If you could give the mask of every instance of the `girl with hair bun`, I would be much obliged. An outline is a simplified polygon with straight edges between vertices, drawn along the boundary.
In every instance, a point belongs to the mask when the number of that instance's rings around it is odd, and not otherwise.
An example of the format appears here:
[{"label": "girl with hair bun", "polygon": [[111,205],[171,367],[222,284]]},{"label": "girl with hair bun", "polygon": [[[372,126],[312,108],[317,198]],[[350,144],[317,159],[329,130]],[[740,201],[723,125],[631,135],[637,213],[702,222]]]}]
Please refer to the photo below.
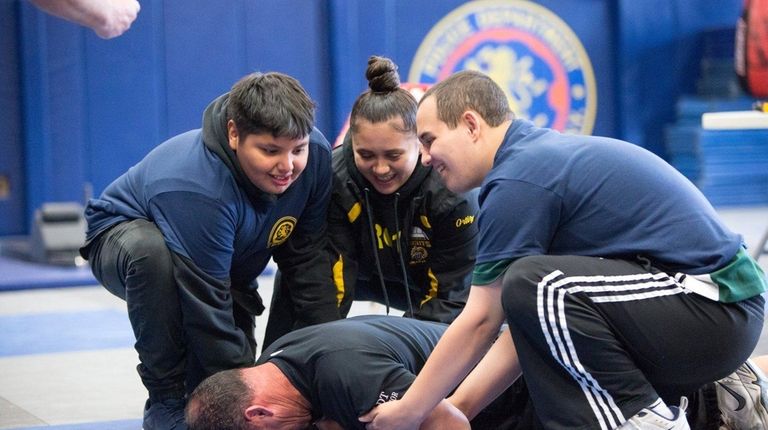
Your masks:
[{"label": "girl with hair bun", "polygon": [[[315,267],[332,279],[341,317],[347,316],[353,300],[374,301],[403,311],[406,317],[449,323],[459,314],[466,301],[475,254],[477,231],[474,222],[476,199],[448,191],[437,172],[420,164],[420,146],[416,132],[417,99],[406,89],[402,88],[396,65],[387,57],[371,56],[368,61],[366,76],[370,87],[354,101],[345,141],[333,151],[333,189],[327,219],[331,248],[330,267]],[[265,346],[283,334],[302,325],[299,304],[302,300],[301,291],[292,291],[277,280],[266,335]]]}]

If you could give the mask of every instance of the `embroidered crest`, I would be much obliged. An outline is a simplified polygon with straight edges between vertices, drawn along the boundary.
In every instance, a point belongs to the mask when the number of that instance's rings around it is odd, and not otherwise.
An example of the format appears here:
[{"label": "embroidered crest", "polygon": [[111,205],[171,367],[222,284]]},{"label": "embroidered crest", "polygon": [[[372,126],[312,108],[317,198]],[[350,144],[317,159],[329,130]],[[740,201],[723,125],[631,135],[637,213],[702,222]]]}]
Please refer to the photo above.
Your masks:
[{"label": "embroidered crest", "polygon": [[410,265],[421,264],[425,263],[429,256],[429,249],[432,247],[430,238],[424,230],[417,226],[414,226],[411,231],[410,238]]},{"label": "embroidered crest", "polygon": [[268,247],[278,246],[286,241],[294,229],[296,224],[296,218],[289,216],[285,216],[276,221],[271,230],[269,236]]}]

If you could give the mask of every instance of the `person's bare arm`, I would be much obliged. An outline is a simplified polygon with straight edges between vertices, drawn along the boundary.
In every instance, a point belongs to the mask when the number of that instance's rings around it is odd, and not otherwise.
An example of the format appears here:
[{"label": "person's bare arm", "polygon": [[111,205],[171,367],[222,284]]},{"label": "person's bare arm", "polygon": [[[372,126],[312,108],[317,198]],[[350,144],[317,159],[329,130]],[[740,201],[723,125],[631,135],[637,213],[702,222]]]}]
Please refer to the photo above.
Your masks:
[{"label": "person's bare arm", "polygon": [[378,406],[360,418],[361,422],[367,422],[367,429],[416,429],[436,406],[456,387],[488,350],[497,336],[500,327],[504,320],[504,315],[501,305],[501,278],[488,286],[472,286],[466,306],[462,312],[446,331],[415,380],[401,400],[387,402]]},{"label": "person's bare arm", "polygon": [[442,400],[433,410],[420,426],[418,430],[470,430],[471,428],[469,421],[463,413],[446,400]]},{"label": "person's bare arm", "polygon": [[30,0],[36,7],[52,15],[77,24],[90,28],[101,38],[108,39],[119,36],[129,29],[140,11],[140,6],[137,0]]},{"label": "person's bare arm", "polygon": [[768,375],[768,355],[761,355],[759,356],[753,357],[752,360],[760,369],[764,374]]},{"label": "person's bare arm", "polygon": [[460,410],[469,420],[473,419],[520,376],[522,372],[517,354],[509,329],[505,329],[488,352],[473,371],[468,375],[448,400]]}]

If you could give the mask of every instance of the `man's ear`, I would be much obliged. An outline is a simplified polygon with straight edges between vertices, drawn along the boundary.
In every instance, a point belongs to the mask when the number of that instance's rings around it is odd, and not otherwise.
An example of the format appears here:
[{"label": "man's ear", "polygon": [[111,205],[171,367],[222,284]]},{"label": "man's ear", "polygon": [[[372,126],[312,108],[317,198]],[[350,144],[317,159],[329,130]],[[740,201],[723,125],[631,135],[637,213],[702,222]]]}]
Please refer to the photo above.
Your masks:
[{"label": "man's ear", "polygon": [[263,417],[270,417],[275,414],[269,409],[265,407],[257,405],[253,405],[248,407],[245,411],[245,417],[247,421],[252,421],[258,418]]},{"label": "man's ear", "polygon": [[476,140],[479,135],[480,121],[478,114],[474,111],[468,110],[463,113],[461,118],[463,123],[462,126],[466,127],[468,133],[469,133],[473,140]]},{"label": "man's ear", "polygon": [[233,120],[229,119],[227,123],[227,131],[228,141],[230,148],[236,152],[239,141],[239,134],[236,126]]}]

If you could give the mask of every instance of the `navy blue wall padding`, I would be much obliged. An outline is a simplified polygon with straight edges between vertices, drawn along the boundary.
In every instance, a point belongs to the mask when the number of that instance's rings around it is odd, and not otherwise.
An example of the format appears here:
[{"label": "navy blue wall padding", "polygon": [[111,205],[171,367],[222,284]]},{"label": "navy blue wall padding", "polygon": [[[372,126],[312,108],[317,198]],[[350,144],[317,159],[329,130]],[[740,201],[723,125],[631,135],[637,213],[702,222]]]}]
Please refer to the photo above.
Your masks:
[{"label": "navy blue wall padding", "polygon": [[0,236],[22,234],[25,230],[25,224],[21,221],[25,216],[25,183],[23,161],[23,141],[21,124],[20,85],[19,54],[18,47],[16,11],[17,3],[8,1],[0,1],[0,78],[3,82],[0,86],[0,174],[7,183],[8,190],[6,196],[0,196]]},{"label": "navy blue wall padding", "polygon": [[84,115],[87,101],[84,95],[84,73],[85,58],[82,51],[82,29],[72,26],[61,26],[56,22],[45,19],[26,3],[22,3],[22,29],[31,27],[37,30],[29,33],[23,32],[21,37],[22,55],[22,66],[23,126],[25,141],[25,174],[27,189],[27,219],[32,219],[32,208],[40,207],[44,201],[81,201],[86,167],[84,162],[86,135]]},{"label": "navy blue wall padding", "polygon": [[617,47],[618,70],[616,86],[618,93],[616,108],[619,116],[620,132],[619,136],[649,149],[666,158],[664,146],[664,126],[674,121],[676,102],[681,95],[693,93],[700,68],[702,33],[708,30],[727,27],[734,29],[741,10],[742,0],[710,0],[690,1],[650,0],[646,1],[618,0],[619,43]]},{"label": "navy blue wall padding", "polygon": [[[211,99],[228,89],[236,79],[252,71],[282,71],[298,78],[318,103],[318,126],[332,141],[340,129],[356,96],[367,87],[364,75],[367,57],[374,54],[391,56],[399,65],[402,78],[406,81],[415,54],[427,33],[446,15],[466,1],[415,2],[408,0],[227,0],[223,1],[193,0],[144,1],[138,18],[128,32],[116,39],[100,40],[92,31],[41,12],[23,0],[0,0],[0,68],[4,83],[0,91],[0,174],[11,179],[11,194],[0,202],[0,236],[28,233],[34,209],[49,201],[81,201],[85,193],[97,194],[157,144],[176,133],[200,126],[201,111]],[[542,0],[537,2],[557,15],[574,31],[589,55],[597,85],[597,113],[593,133],[624,138],[664,156],[664,127],[675,120],[675,104],[679,96],[694,91],[700,67],[702,33],[714,28],[735,27],[743,0],[618,0]]]},{"label": "navy blue wall padding", "polygon": [[[87,159],[85,180],[93,186],[93,193],[98,193],[120,174],[138,161],[151,149],[169,136],[165,67],[165,60],[163,26],[155,24],[162,19],[164,2],[143,2],[140,17],[123,37],[103,41],[84,29],[82,50],[86,52],[85,73],[81,78],[85,83],[85,105],[86,131],[83,144],[86,148]],[[183,98],[189,99],[196,91],[190,90]]]}]

